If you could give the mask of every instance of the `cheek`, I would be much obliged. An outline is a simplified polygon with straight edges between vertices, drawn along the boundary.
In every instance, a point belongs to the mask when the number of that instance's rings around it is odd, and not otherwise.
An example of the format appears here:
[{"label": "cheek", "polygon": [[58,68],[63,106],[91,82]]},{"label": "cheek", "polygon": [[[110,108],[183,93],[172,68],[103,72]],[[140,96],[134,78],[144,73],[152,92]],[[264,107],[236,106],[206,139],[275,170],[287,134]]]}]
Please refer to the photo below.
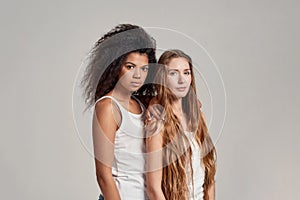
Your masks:
[{"label": "cheek", "polygon": [[117,80],[121,83],[125,83],[128,82],[129,78],[130,80],[130,76],[131,76],[129,71],[126,71],[124,72],[119,75],[119,79]]},{"label": "cheek", "polygon": [[146,78],[148,74],[148,71],[144,72],[142,70],[141,74],[143,79],[147,79]]},{"label": "cheek", "polygon": [[176,80],[173,78],[168,77],[166,82],[166,86],[171,89],[172,87],[173,89],[176,85]]},{"label": "cheek", "polygon": [[187,81],[189,84],[190,85],[192,81],[192,77],[190,75],[187,80]]},{"label": "cheek", "polygon": [[126,67],[122,67],[121,71],[120,72],[118,77],[119,79],[123,77],[124,77],[124,76],[128,71],[124,68]]}]

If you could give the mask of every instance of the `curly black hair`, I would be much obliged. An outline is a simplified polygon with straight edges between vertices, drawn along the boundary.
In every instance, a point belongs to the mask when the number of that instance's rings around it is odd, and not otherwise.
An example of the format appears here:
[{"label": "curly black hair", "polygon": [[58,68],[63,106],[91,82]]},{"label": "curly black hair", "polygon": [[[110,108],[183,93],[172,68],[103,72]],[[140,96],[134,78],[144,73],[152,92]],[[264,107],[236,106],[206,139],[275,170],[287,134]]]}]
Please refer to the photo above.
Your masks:
[{"label": "curly black hair", "polygon": [[118,76],[125,61],[128,55],[133,52],[147,55],[149,63],[149,68],[148,75],[143,86],[133,94],[140,98],[143,103],[147,104],[147,100],[143,99],[143,96],[149,99],[153,96],[154,90],[152,84],[155,69],[152,64],[157,62],[155,53],[156,49],[156,42],[144,29],[136,25],[128,24],[119,24],[99,39],[95,44],[89,53],[87,65],[84,74],[83,78],[81,81],[81,85],[84,89],[83,93],[85,102],[87,105],[86,109],[90,108],[97,100],[112,90],[115,86],[118,80]]}]

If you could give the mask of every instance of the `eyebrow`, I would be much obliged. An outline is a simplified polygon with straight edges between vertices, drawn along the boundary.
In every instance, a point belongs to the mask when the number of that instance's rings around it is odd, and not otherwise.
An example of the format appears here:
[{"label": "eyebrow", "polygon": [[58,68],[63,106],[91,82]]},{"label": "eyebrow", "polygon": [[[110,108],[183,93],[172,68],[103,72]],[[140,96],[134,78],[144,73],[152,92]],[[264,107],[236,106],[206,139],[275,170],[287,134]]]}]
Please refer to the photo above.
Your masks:
[{"label": "eyebrow", "polygon": [[[125,64],[131,64],[135,66],[137,65],[131,62],[126,62],[123,64],[127,65]],[[150,65],[148,64],[144,65],[140,66],[142,67],[148,67]]]},{"label": "eyebrow", "polygon": [[[180,71],[177,69],[168,69],[168,71]],[[184,71],[191,71],[191,69],[184,69]]]},{"label": "eyebrow", "polygon": [[135,66],[137,65],[131,62],[126,62],[123,64],[131,64]]}]

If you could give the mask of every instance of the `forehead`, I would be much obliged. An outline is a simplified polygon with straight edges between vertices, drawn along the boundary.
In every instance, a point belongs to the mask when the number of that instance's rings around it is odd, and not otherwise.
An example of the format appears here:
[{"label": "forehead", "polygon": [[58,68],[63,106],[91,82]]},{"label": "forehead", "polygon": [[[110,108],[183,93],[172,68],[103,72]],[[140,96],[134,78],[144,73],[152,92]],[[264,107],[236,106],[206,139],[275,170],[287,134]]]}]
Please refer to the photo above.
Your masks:
[{"label": "forehead", "polygon": [[167,63],[167,68],[170,69],[185,70],[189,70],[190,68],[188,61],[184,58],[182,57],[178,57],[180,58],[172,58],[168,64]]},{"label": "forehead", "polygon": [[147,54],[142,54],[137,52],[133,52],[133,53],[128,54],[125,62],[140,63],[148,63],[148,58]]}]

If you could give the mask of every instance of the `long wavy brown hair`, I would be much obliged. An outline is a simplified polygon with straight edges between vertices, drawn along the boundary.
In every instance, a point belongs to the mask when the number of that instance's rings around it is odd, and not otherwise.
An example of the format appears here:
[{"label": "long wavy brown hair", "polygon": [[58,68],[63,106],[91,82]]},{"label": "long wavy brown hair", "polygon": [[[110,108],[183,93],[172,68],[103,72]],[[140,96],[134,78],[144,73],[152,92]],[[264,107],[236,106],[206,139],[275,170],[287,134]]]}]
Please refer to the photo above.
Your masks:
[{"label": "long wavy brown hair", "polygon": [[[163,127],[161,131],[163,139],[164,159],[163,163],[169,163],[163,168],[162,181],[161,186],[166,199],[175,200],[180,200],[187,199],[189,195],[188,183],[193,182],[193,170],[191,166],[191,160],[192,152],[190,147],[189,142],[185,134],[179,119],[175,114],[173,110],[173,105],[177,99],[177,97],[166,86],[167,71],[165,66],[174,58],[182,57],[188,61],[190,67],[192,79],[190,88],[187,94],[182,100],[182,107],[187,119],[189,131],[195,132],[195,138],[201,150],[202,155],[201,158],[205,167],[204,192],[204,200],[208,199],[208,189],[213,183],[216,170],[216,151],[213,143],[209,135],[207,127],[202,113],[201,112],[201,103],[197,98],[194,74],[193,70],[192,59],[182,51],[178,50],[168,50],[162,54],[158,62],[160,64],[164,66],[157,67],[156,76],[154,80],[156,87],[157,94],[156,99],[157,103],[163,106],[165,110],[165,119]],[[186,176],[187,167],[190,167],[191,171],[191,177]]]}]

